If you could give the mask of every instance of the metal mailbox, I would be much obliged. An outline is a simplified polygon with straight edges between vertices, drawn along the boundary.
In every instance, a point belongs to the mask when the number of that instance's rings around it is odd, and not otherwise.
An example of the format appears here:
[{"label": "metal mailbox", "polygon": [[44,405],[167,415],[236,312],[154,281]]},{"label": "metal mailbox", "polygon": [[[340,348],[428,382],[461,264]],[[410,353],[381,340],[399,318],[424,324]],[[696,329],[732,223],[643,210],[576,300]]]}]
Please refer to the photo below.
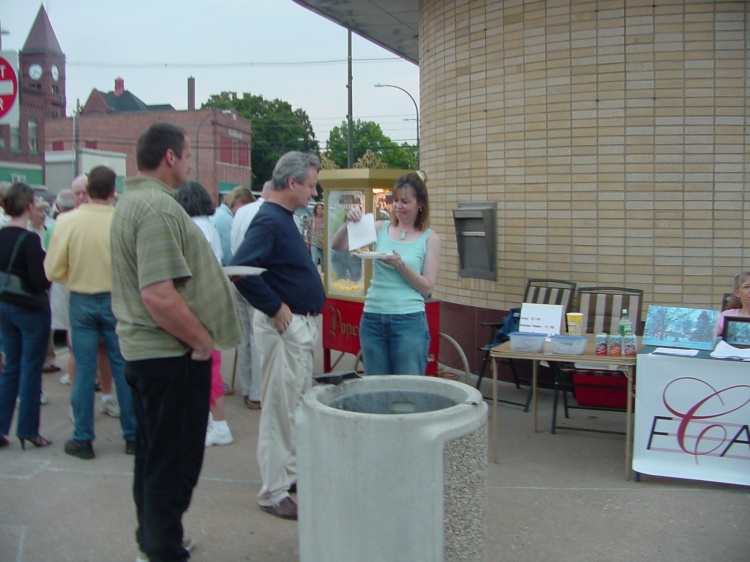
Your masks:
[{"label": "metal mailbox", "polygon": [[496,265],[496,202],[459,202],[458,208],[453,210],[453,215],[459,259],[459,277],[496,280],[497,276]]}]

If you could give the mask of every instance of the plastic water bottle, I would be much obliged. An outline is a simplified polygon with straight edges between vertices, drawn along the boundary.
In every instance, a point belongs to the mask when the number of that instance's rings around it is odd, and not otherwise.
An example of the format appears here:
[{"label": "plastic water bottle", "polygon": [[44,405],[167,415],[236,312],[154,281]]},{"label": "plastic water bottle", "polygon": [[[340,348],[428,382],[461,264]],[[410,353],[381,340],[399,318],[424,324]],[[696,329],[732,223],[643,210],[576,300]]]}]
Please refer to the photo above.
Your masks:
[{"label": "plastic water bottle", "polygon": [[628,336],[633,334],[632,324],[630,319],[629,314],[627,309],[622,309],[622,311],[618,326],[619,335],[624,336]]}]

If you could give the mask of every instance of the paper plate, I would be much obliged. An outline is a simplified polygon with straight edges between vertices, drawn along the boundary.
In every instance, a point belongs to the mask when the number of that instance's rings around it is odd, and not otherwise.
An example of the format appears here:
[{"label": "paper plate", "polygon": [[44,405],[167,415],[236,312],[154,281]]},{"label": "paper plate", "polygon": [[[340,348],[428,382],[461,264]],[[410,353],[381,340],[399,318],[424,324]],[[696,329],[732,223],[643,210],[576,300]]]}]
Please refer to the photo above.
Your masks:
[{"label": "paper plate", "polygon": [[233,277],[238,276],[251,276],[260,275],[267,270],[264,268],[248,266],[224,266],[223,270],[227,276]]},{"label": "paper plate", "polygon": [[351,255],[364,259],[380,259],[394,255],[391,253],[385,252],[363,251],[353,251]]}]

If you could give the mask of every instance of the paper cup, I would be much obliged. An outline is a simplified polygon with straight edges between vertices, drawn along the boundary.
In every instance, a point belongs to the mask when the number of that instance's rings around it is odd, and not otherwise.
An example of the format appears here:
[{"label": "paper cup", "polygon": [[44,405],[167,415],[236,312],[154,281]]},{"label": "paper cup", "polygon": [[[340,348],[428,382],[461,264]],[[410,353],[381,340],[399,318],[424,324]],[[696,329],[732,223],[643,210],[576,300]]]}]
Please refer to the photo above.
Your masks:
[{"label": "paper cup", "polygon": [[567,325],[567,329],[568,335],[572,335],[579,336],[583,335],[583,313],[566,313]]}]

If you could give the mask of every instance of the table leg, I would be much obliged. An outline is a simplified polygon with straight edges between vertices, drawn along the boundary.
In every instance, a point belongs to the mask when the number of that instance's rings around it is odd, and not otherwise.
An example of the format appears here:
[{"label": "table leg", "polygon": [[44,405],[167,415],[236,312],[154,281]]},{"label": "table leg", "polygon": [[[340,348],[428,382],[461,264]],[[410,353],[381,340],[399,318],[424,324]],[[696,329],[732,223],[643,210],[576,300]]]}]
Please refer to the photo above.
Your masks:
[{"label": "table leg", "polygon": [[624,372],[627,378],[627,402],[626,425],[625,463],[625,479],[630,481],[632,474],[632,448],[633,430],[632,426],[633,416],[633,368],[628,366]]},{"label": "table leg", "polygon": [[492,461],[497,464],[497,427],[497,406],[498,402],[497,383],[498,378],[497,367],[497,360],[494,358],[490,358],[492,362],[492,397],[493,403],[490,423],[491,423],[489,434],[490,436],[490,453]]},{"label": "table leg", "polygon": [[534,423],[534,431],[537,432],[539,431],[538,424],[538,389],[537,385],[538,381],[538,361],[533,359],[532,364],[532,407]]}]

